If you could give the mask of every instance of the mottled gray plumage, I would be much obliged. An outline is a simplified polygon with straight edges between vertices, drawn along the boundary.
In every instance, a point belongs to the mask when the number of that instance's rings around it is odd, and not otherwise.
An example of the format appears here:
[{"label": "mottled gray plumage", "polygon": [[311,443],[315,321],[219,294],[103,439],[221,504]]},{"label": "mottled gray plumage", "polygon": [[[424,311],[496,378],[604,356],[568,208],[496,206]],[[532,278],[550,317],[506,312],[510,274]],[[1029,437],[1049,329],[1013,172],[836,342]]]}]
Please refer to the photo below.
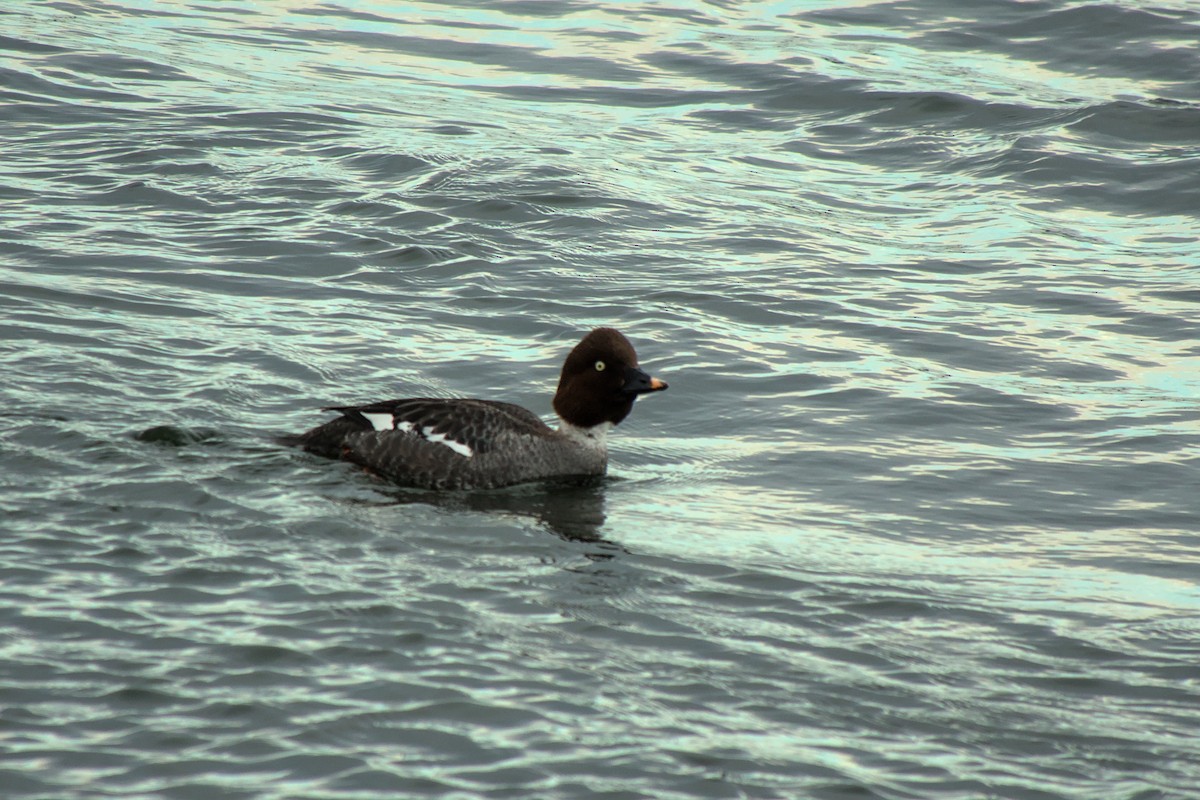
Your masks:
[{"label": "mottled gray plumage", "polygon": [[288,441],[321,456],[348,460],[398,484],[429,489],[494,488],[538,479],[603,475],[607,468],[606,432],[628,414],[638,394],[666,389],[667,385],[639,369],[636,354],[628,340],[613,328],[598,328],[587,335],[566,357],[553,404],[563,423],[555,430],[527,409],[508,403],[475,399],[411,398],[327,409],[343,415]]}]

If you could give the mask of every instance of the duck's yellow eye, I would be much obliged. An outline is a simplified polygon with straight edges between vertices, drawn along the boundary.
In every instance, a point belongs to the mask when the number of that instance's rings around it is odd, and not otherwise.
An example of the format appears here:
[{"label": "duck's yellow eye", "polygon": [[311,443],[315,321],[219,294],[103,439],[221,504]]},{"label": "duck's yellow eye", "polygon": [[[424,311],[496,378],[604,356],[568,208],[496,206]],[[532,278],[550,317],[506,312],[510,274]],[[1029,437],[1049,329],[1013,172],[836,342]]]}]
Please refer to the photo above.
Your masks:
[{"label": "duck's yellow eye", "polygon": [[606,366],[605,362],[599,359],[595,364],[595,369],[599,372],[605,370]]}]

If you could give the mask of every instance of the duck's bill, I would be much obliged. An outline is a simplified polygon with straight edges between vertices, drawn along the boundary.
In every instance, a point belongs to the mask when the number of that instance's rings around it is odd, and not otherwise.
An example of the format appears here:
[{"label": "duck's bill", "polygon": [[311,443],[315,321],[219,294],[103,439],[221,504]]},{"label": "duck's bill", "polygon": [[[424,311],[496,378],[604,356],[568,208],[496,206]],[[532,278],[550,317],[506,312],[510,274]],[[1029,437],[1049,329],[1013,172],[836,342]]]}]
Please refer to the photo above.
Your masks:
[{"label": "duck's bill", "polygon": [[651,376],[639,368],[630,366],[626,371],[624,384],[622,388],[624,393],[634,395],[666,390],[669,386],[666,382]]}]

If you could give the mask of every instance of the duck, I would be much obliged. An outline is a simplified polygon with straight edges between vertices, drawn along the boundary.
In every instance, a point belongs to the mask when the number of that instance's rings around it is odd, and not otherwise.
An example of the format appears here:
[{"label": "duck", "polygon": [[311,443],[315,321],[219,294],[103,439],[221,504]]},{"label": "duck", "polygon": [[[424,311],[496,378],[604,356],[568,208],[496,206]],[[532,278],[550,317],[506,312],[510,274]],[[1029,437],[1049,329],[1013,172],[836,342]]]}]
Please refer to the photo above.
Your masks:
[{"label": "duck", "polygon": [[358,405],[325,407],[338,416],[298,436],[284,437],[284,442],[319,456],[347,461],[399,486],[432,490],[491,489],[542,480],[585,478],[606,475],[608,458],[607,438],[612,429],[627,418],[637,397],[666,390],[669,384],[643,371],[629,338],[613,327],[599,327],[587,333],[566,355],[552,404],[559,423],[553,428],[533,412],[513,403],[473,398],[414,398],[387,400]]}]

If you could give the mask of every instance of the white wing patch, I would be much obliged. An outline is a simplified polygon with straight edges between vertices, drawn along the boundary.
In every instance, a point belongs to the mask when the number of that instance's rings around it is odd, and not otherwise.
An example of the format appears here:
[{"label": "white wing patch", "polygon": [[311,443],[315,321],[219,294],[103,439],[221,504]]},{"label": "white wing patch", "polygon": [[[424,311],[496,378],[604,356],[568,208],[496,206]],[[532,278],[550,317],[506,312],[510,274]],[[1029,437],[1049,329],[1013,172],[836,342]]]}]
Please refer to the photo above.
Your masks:
[{"label": "white wing patch", "polygon": [[474,453],[472,448],[467,444],[448,438],[445,434],[438,432],[431,426],[424,426],[418,431],[416,427],[412,422],[405,420],[396,420],[392,413],[378,412],[360,412],[365,419],[369,421],[375,431],[397,431],[414,434],[432,443],[443,444],[455,452],[465,457],[473,457]]},{"label": "white wing patch", "polygon": [[[376,431],[385,431],[395,429],[394,416],[390,413],[375,413],[361,412],[363,417],[368,420]],[[407,423],[411,429],[411,424]]]},{"label": "white wing patch", "polygon": [[430,425],[422,428],[421,433],[426,440],[431,442],[443,444],[455,452],[469,458],[473,456],[473,450],[467,445],[463,443],[449,439],[443,434],[435,431]]}]

